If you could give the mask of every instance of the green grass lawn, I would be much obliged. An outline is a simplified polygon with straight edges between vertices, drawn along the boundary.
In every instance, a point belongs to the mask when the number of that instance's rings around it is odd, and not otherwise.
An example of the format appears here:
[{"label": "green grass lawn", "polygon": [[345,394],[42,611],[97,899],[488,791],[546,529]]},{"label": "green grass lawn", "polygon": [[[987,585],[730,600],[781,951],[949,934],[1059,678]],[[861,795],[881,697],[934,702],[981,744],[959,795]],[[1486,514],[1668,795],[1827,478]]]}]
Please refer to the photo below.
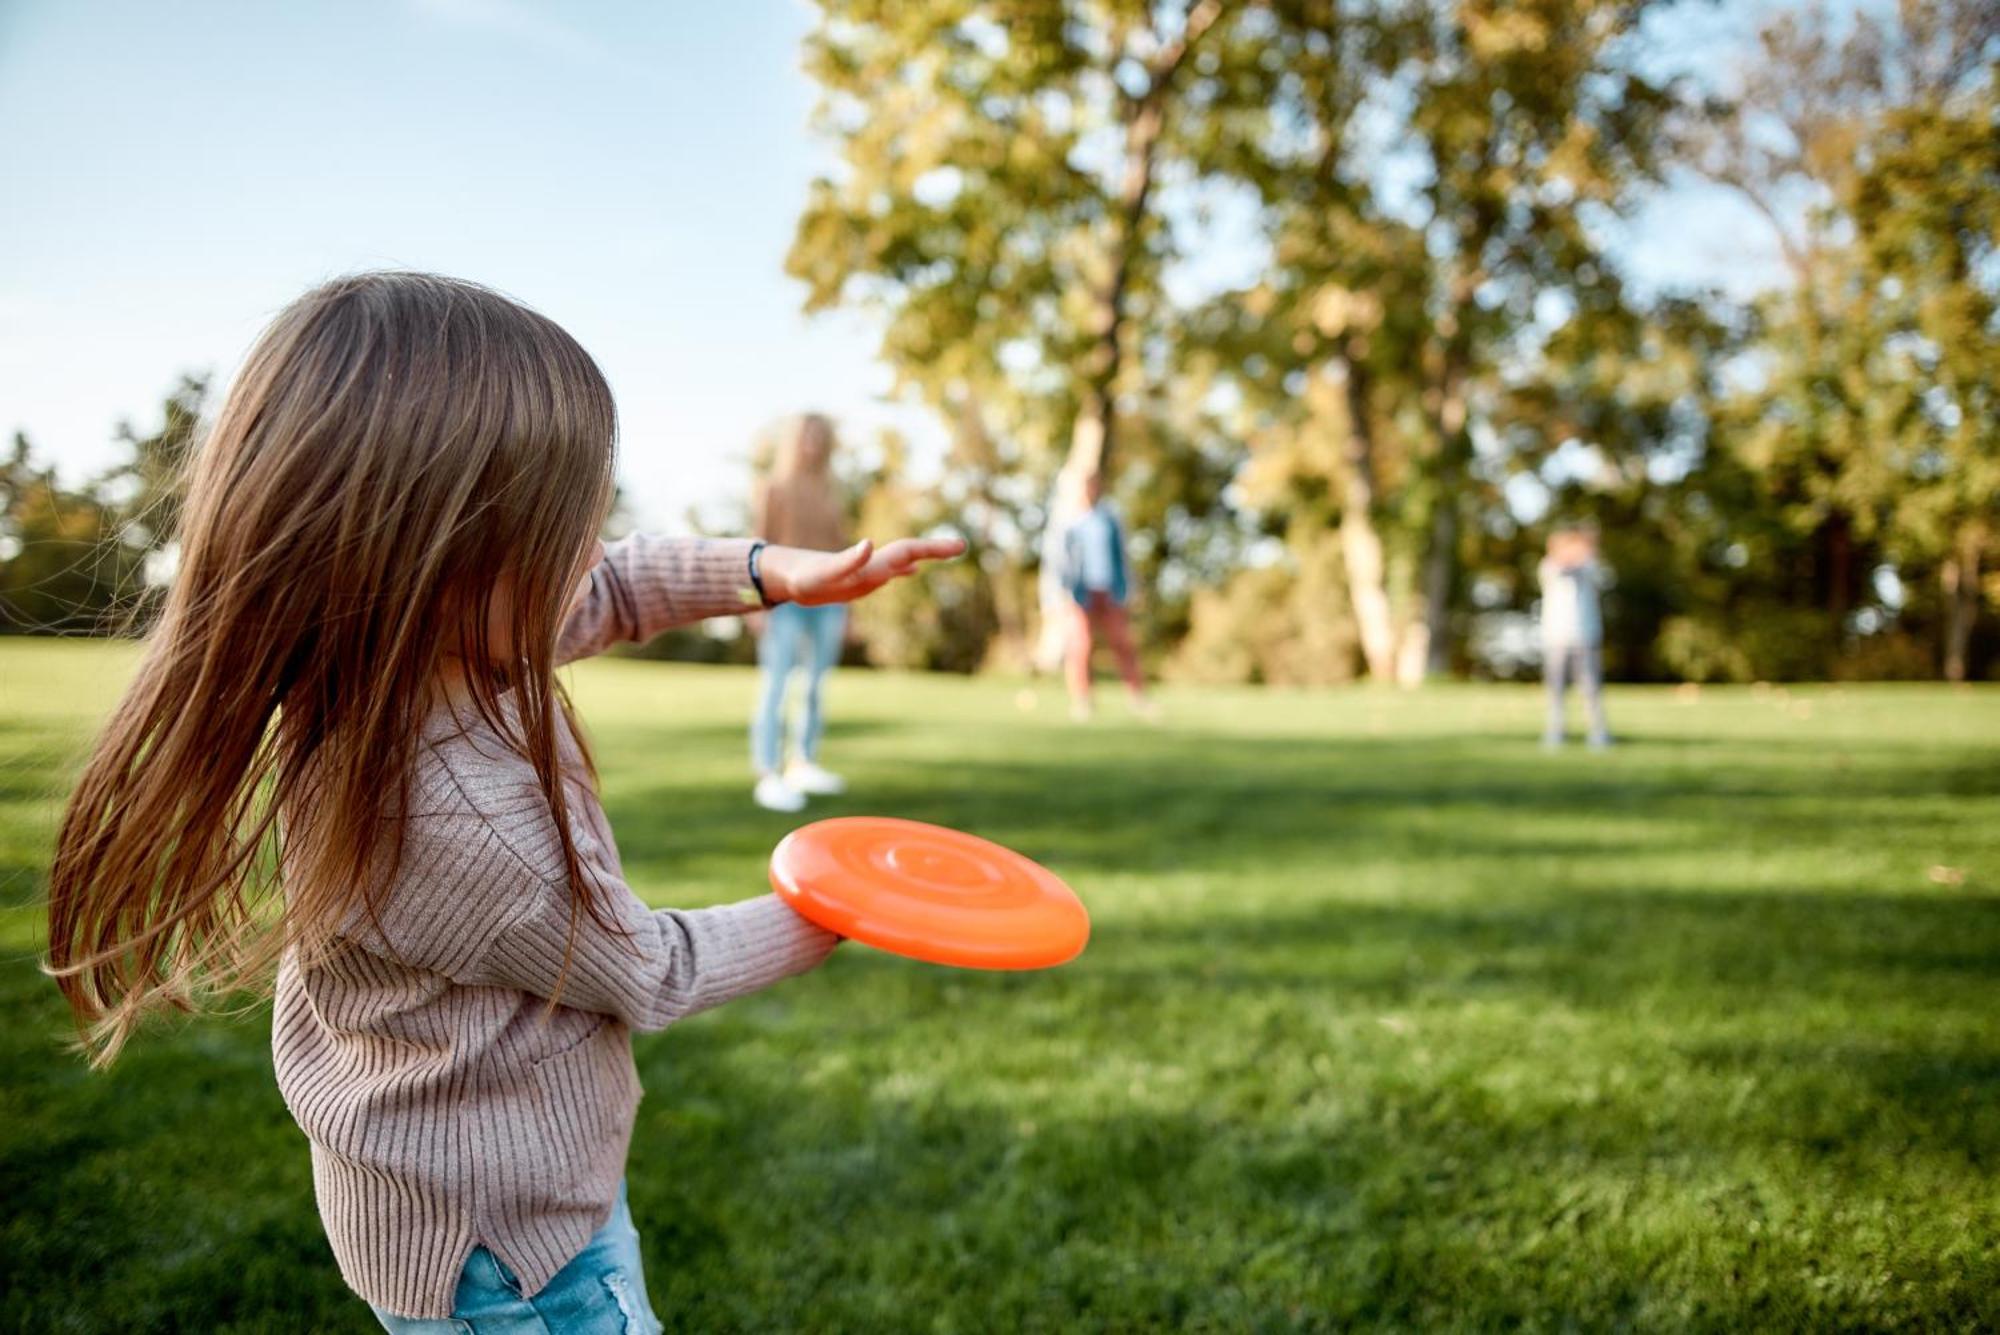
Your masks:
[{"label": "green grass lawn", "polygon": [[[1616,752],[1541,754],[1531,689],[1463,686],[1413,694],[1169,691],[1163,727],[1127,722],[1113,698],[1096,726],[1069,725],[1054,691],[1003,683],[848,673],[833,683],[827,758],[855,787],[812,814],[881,812],[956,825],[1020,848],[1072,882],[1095,919],[1091,948],[1071,967],[1026,976],[950,972],[846,946],[818,973],[636,1043],[646,1086],[629,1171],[655,1305],[671,1329],[817,1330],[1996,1327],[2000,1313],[2000,691],[1907,687],[1612,692]],[[34,966],[52,799],[131,661],[119,646],[14,642],[0,649],[0,1325],[35,1331],[366,1331],[371,1318],[341,1286],[312,1208],[306,1149],[272,1085],[265,1012],[161,1030],[100,1076],[63,1052],[59,999]],[[742,726],[754,683],[746,673],[621,661],[587,664],[574,676],[632,881],[652,903],[698,905],[761,892],[766,854],[789,824],[748,804]]]}]

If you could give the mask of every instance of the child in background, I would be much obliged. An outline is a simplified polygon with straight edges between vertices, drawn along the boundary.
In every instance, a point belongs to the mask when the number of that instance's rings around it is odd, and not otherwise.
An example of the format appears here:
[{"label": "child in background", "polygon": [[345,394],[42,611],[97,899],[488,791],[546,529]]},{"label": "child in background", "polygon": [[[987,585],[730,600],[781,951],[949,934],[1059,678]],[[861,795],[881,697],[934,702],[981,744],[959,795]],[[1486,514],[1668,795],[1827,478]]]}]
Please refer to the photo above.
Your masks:
[{"label": "child in background", "polygon": [[391,1331],[655,1329],[621,1181],[638,1096],[630,1033],[655,1029],[816,966],[836,942],[771,895],[699,911],[650,910],[626,887],[586,743],[554,674],[558,664],[750,603],[841,603],[963,545],[953,539],[816,553],[753,541],[595,540],[612,496],[615,420],[610,391],[590,356],[552,322],[480,286],[426,275],[387,272],[337,280],[281,312],[253,349],[192,469],[178,573],[134,679],[99,739],[66,811],[49,877],[49,962],[97,1064],[109,1063],[146,1014],[261,981],[276,960],[273,1057],[284,1100],[310,1141],[317,1201],[341,1274]]},{"label": "child in background", "polygon": [[[838,662],[847,620],[845,607],[837,603],[811,607],[784,603],[766,612],[759,642],[760,698],[751,726],[752,758],[757,777],[752,799],[763,808],[786,813],[803,809],[809,796],[844,792],[844,780],[816,763],[823,726],[822,689],[825,677]],[[800,548],[838,551],[846,545],[846,521],[830,463],[836,439],[827,417],[809,413],[783,425],[769,478],[760,481],[753,495],[753,527],[769,540]],[[784,712],[789,680],[796,666],[804,670],[804,700],[791,763],[784,766]]]},{"label": "child in background", "polygon": [[1547,716],[1543,744],[1547,749],[1559,749],[1564,739],[1566,682],[1574,676],[1583,695],[1589,719],[1588,745],[1597,750],[1611,745],[1602,702],[1602,621],[1600,595],[1606,576],[1598,557],[1595,531],[1575,526],[1556,529],[1549,537],[1545,556],[1539,566]]},{"label": "child in background", "polygon": [[1134,711],[1149,720],[1155,713],[1147,696],[1128,614],[1129,580],[1122,525],[1102,491],[1101,474],[1093,471],[1066,471],[1064,484],[1073,489],[1062,539],[1062,582],[1069,595],[1066,665],[1072,716],[1083,721],[1093,714],[1091,662],[1095,636],[1101,633],[1112,649]]}]

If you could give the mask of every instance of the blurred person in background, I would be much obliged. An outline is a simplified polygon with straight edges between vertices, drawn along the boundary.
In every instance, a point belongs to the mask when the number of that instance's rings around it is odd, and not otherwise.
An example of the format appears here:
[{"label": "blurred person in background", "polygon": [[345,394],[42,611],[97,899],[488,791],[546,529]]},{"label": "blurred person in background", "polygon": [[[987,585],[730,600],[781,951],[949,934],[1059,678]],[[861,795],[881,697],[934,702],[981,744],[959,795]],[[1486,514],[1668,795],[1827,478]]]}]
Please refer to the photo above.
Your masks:
[{"label": "blurred person in background", "polygon": [[1605,569],[1598,557],[1598,538],[1594,528],[1568,524],[1552,532],[1538,570],[1547,712],[1543,744],[1546,750],[1560,748],[1566,736],[1566,687],[1573,677],[1585,701],[1589,724],[1588,743],[1595,750],[1611,745],[1602,702],[1602,653],[1603,631],[1600,594],[1607,582]]},{"label": "blurred person in background", "polygon": [[[1050,545],[1062,597],[1056,600],[1056,617],[1066,625],[1064,656],[1072,716],[1080,721],[1093,716],[1091,660],[1096,638],[1100,633],[1112,649],[1135,713],[1152,720],[1156,711],[1147,696],[1127,609],[1130,588],[1123,529],[1109,501],[1103,496],[1101,475],[1097,471],[1066,468],[1058,481],[1058,504],[1052,508],[1051,533],[1060,539]],[[1045,556],[1044,570],[1051,568]]]},{"label": "blurred person in background", "polygon": [[[783,602],[763,613],[758,652],[762,686],[749,734],[757,780],[752,795],[759,807],[784,813],[802,810],[809,796],[838,794],[846,788],[842,778],[817,764],[823,726],[822,695],[824,679],[839,660],[848,617],[844,605],[803,606]],[[830,419],[812,412],[780,423],[768,473],[753,487],[752,530],[773,544],[825,551],[841,551],[849,542],[843,503],[830,466],[836,440]],[[804,705],[792,733],[791,759],[786,764],[785,713],[789,683],[796,668],[804,674]]]},{"label": "blurred person in background", "polygon": [[1067,534],[1081,513],[1080,488],[1075,485],[1076,471],[1066,466],[1057,473],[1051,485],[1041,546],[1038,588],[1041,626],[1031,662],[1037,674],[1058,674],[1064,670],[1071,627],[1073,601],[1065,580]]}]

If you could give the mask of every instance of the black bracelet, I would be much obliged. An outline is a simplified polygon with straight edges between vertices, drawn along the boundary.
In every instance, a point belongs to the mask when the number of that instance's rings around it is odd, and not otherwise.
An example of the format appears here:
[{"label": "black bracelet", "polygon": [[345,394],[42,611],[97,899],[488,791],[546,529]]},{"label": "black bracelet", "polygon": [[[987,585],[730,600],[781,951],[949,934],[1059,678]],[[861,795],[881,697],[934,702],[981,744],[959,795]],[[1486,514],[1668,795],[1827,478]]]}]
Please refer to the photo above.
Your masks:
[{"label": "black bracelet", "polygon": [[758,599],[765,609],[774,606],[766,591],[761,574],[761,553],[768,544],[761,539],[753,542],[748,557],[748,569],[749,577]]}]

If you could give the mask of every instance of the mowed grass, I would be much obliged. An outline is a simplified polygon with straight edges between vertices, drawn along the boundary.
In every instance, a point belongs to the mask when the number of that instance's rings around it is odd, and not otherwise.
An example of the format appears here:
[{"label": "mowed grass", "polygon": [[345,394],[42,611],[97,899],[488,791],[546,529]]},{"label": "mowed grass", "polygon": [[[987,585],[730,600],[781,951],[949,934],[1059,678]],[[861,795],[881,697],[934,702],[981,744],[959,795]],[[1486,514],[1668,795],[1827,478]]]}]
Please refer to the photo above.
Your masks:
[{"label": "mowed grass", "polygon": [[[1163,727],[1128,722],[1114,697],[1096,726],[1071,726],[1048,686],[848,673],[834,681],[826,757],[855,787],[811,814],[890,813],[965,827],[1041,858],[1077,887],[1095,918],[1091,948],[1071,967],[1023,976],[953,972],[846,946],[819,972],[636,1043],[646,1085],[629,1172],[655,1306],[671,1328],[695,1330],[1264,1330],[1341,1328],[1993,1328],[2000,1313],[2000,691],[1911,687],[1612,692],[1615,753],[1539,753],[1532,689],[1451,686],[1414,694],[1170,690]],[[265,1012],[162,1029],[101,1075],[60,1050],[66,1019],[35,963],[52,800],[131,662],[119,645],[16,643],[0,647],[0,1212],[0,1323],[31,1331],[366,1331],[371,1318],[340,1284],[312,1207],[306,1148],[272,1086]],[[749,806],[742,727],[754,683],[747,673],[609,660],[575,672],[632,883],[653,903],[693,906],[761,892],[767,852],[791,823]]]}]

